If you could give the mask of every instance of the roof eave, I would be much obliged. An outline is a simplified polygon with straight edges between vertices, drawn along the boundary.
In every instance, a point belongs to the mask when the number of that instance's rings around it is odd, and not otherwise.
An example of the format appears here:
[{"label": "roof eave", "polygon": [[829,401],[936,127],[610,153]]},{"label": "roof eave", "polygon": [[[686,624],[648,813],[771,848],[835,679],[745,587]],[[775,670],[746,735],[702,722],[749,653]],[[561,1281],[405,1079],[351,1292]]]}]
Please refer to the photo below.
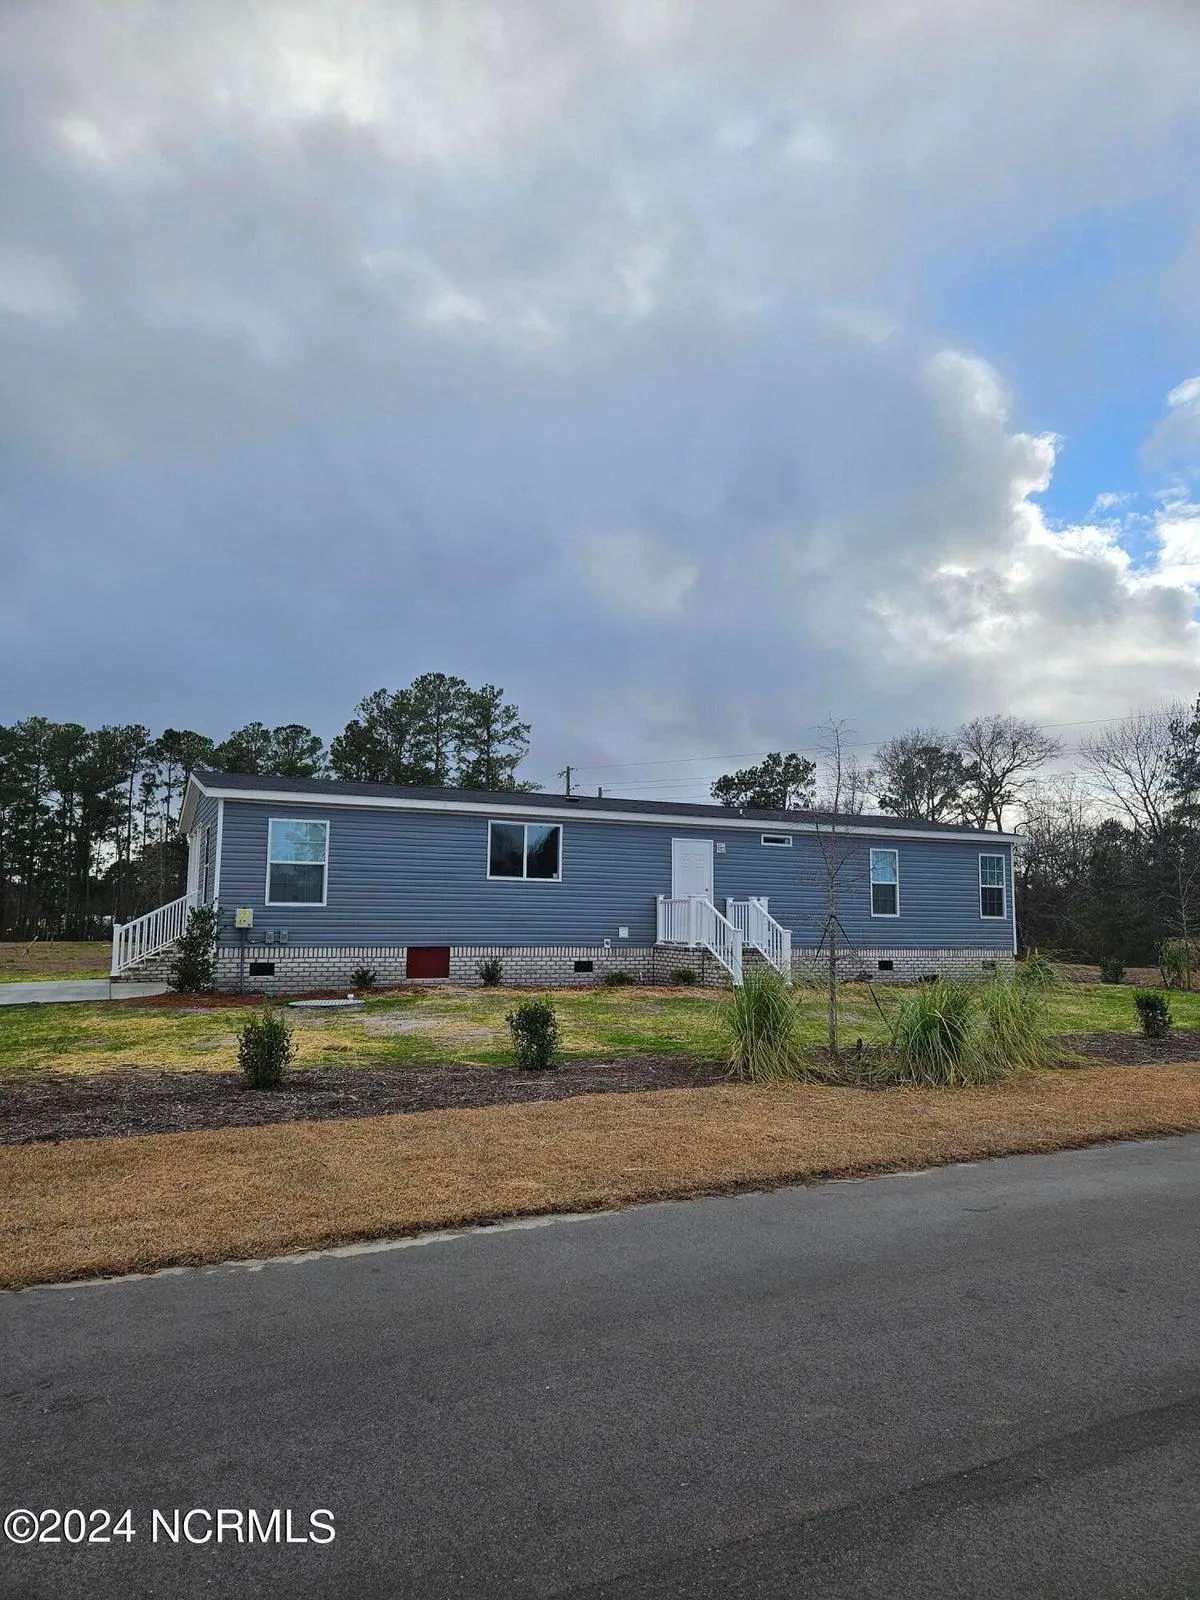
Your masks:
[{"label": "roof eave", "polygon": [[[822,820],[801,821],[799,815],[786,817],[770,813],[751,816],[731,812],[728,818],[715,816],[711,812],[688,814],[642,811],[628,812],[565,801],[557,806],[537,806],[535,814],[558,821],[583,820],[623,823],[654,822],[686,827],[700,827],[753,831],[787,830],[812,835],[840,832],[873,837],[935,839],[1015,844],[1015,835],[987,831],[909,828],[861,823],[840,817],[835,824]],[[217,782],[202,783],[193,775],[188,784],[195,783],[197,790],[213,798],[288,805],[307,805],[477,815],[527,817],[532,807],[497,796],[463,801],[399,795],[357,795],[287,789],[223,787]]]}]

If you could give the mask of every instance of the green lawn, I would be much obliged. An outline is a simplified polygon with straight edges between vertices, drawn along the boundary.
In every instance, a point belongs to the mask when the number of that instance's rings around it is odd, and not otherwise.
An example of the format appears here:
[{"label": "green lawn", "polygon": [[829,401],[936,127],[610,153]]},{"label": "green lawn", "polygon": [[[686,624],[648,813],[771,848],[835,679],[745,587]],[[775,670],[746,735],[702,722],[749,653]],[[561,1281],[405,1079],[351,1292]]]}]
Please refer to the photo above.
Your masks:
[{"label": "green lawn", "polygon": [[[129,1066],[200,1070],[230,1070],[236,1063],[236,1035],[250,1008],[205,1009],[198,998],[195,1011],[158,1010],[133,1003],[0,1008],[0,1077],[50,1070],[88,1073]],[[488,1065],[512,1063],[505,1013],[526,993],[472,989],[381,996],[352,1013],[287,1012],[296,1032],[299,1065],[402,1066],[456,1062]],[[711,1057],[722,1054],[720,1012],[727,996],[709,991],[663,991],[638,988],[550,992],[559,1017],[564,1055],[571,1059],[669,1053]],[[1069,984],[1051,993],[1050,1008],[1054,1032],[1131,1031],[1137,1026],[1129,987]],[[845,986],[840,1014],[844,1039],[877,1042],[887,1037],[887,1027],[865,986]],[[819,1043],[826,1036],[823,995],[813,989],[803,1001],[803,1038]],[[1200,1028],[1200,994],[1172,993],[1170,1000],[1176,1028]],[[890,1013],[907,991],[883,988],[876,990],[884,1013]]]}]

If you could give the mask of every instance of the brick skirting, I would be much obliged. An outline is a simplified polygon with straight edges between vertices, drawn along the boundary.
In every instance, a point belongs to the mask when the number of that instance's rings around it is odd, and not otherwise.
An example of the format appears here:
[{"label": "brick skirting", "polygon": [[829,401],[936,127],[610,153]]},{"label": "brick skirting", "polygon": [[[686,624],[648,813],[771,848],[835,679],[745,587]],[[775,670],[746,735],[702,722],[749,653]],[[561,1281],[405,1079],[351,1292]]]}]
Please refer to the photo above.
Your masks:
[{"label": "brick skirting", "polygon": [[[707,951],[680,946],[622,947],[523,947],[451,946],[449,983],[460,985],[480,985],[479,965],[493,957],[500,960],[503,984],[518,987],[575,987],[599,983],[605,976],[621,970],[636,982],[667,984],[678,969],[691,968],[702,985],[728,985],[728,974]],[[294,993],[317,989],[350,989],[356,967],[371,967],[380,986],[406,980],[406,947],[391,946],[259,945],[246,948],[245,991]],[[928,975],[978,979],[1012,970],[1012,952],[968,949],[932,949],[860,948],[839,954],[839,974],[843,981],[863,975],[878,983],[909,982]],[[238,946],[219,947],[217,988],[225,993],[238,990],[241,952]],[[824,952],[794,951],[793,972],[821,978],[827,971]],[[271,974],[250,973],[251,963],[274,965]],[[761,959],[756,952],[747,951],[747,964]],[[576,971],[576,964],[589,962],[592,970]],[[880,971],[880,961],[891,961],[891,970]]]}]

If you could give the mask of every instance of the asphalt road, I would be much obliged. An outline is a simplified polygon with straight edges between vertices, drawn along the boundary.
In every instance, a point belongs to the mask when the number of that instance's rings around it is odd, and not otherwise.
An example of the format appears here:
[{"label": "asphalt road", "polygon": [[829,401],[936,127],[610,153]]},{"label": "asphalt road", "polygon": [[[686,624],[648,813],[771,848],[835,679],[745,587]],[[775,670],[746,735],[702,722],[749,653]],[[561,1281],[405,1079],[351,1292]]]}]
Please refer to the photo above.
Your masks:
[{"label": "asphalt road", "polygon": [[[799,1597],[1200,1597],[1200,1137],[994,1162],[909,1176],[678,1205],[359,1254],[0,1296],[0,1507],[132,1509],[133,1543],[0,1545],[0,1593],[6,1597],[376,1596]],[[151,1540],[152,1511],[198,1510],[189,1527],[202,1538],[216,1509],[268,1516],[291,1507],[295,1540],[315,1507],[333,1511],[333,1543],[238,1544],[231,1521],[221,1543]]]}]

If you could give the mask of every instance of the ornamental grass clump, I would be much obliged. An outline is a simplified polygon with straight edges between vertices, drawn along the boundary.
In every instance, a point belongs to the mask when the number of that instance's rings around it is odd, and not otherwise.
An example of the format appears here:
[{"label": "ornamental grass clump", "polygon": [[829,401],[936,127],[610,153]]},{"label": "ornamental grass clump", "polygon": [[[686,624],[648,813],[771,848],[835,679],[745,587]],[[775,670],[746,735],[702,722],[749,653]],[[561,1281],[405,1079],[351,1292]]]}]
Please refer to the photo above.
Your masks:
[{"label": "ornamental grass clump", "polygon": [[1014,975],[1017,980],[1034,988],[1046,990],[1057,986],[1057,975],[1053,964],[1048,957],[1034,950],[1016,963],[1014,969]]},{"label": "ornamental grass clump", "polygon": [[1055,1061],[1043,982],[1016,977],[1000,978],[978,986],[946,981],[919,988],[905,999],[892,1025],[892,1061],[875,1073],[878,1078],[899,1086],[962,1087],[995,1083],[1018,1072],[1045,1069]]},{"label": "ornamental grass clump", "polygon": [[769,966],[745,969],[742,980],[721,1013],[728,1044],[728,1057],[733,1073],[744,1081],[760,1083],[779,1082],[806,1076],[804,1058],[797,1037],[799,994],[785,984],[779,973]]},{"label": "ornamental grass clump", "polygon": [[[998,979],[981,986],[975,998],[981,1034],[978,1044],[981,1062],[986,1062],[991,1078],[997,1079],[1015,1072],[1041,1070],[1053,1064],[1056,1053],[1051,1041],[1049,1018],[1043,990],[1035,983]],[[975,1081],[989,1081],[983,1076]]]},{"label": "ornamental grass clump", "polygon": [[1163,942],[1160,948],[1159,966],[1165,988],[1189,989],[1200,970],[1200,951],[1196,942],[1183,939],[1170,939]]},{"label": "ornamental grass clump", "polygon": [[555,1058],[559,1037],[558,1022],[553,1008],[547,1001],[530,999],[522,1002],[505,1017],[512,1035],[518,1067],[525,1070],[548,1070],[556,1065]]},{"label": "ornamental grass clump", "polygon": [[894,1084],[910,1086],[960,1086],[991,1079],[980,1078],[981,1065],[977,1019],[973,1014],[974,995],[966,984],[940,980],[920,986],[903,1001],[892,1025],[893,1064],[887,1076]]},{"label": "ornamental grass clump", "polygon": [[280,1012],[268,1005],[262,1012],[248,1020],[239,1034],[238,1058],[246,1088],[270,1091],[279,1087],[284,1072],[295,1057],[296,1047],[291,1029]]}]

